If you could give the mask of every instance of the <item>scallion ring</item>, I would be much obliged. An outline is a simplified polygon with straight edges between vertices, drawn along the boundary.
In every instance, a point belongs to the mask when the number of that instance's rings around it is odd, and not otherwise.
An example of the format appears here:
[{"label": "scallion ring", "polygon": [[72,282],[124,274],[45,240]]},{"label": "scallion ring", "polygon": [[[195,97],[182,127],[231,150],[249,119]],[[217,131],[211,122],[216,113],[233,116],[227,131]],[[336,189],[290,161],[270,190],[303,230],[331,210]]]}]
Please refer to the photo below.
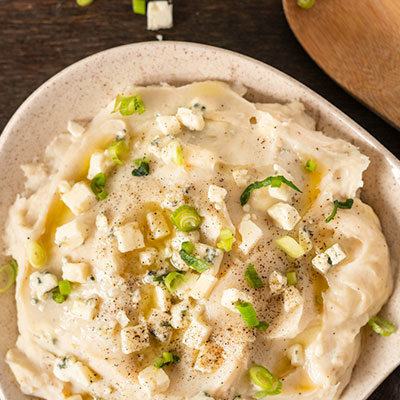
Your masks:
[{"label": "scallion ring", "polygon": [[27,245],[26,249],[27,259],[30,265],[35,268],[39,268],[45,264],[46,262],[47,257],[46,252],[42,246],[35,240],[30,240]]},{"label": "scallion ring", "polygon": [[62,280],[64,281],[59,281],[58,285],[60,294],[63,295],[69,295],[71,292],[71,285],[69,280]]},{"label": "scallion ring", "polygon": [[382,336],[389,336],[393,333],[395,332],[396,328],[394,324],[380,317],[376,316],[374,316],[368,321],[368,325],[378,334]]},{"label": "scallion ring", "polygon": [[185,282],[186,282],[186,279],[183,273],[174,271],[175,272],[170,272],[164,279],[165,286],[166,286],[169,291],[169,292],[173,293],[177,288],[178,287],[181,280]]},{"label": "scallion ring", "polygon": [[298,0],[297,3],[298,6],[304,9],[308,9],[311,8],[314,4],[315,0]]},{"label": "scallion ring", "polygon": [[187,205],[182,205],[176,209],[173,213],[170,218],[172,222],[180,231],[187,232],[193,231],[199,227],[201,223],[201,219],[195,208],[191,206]]},{"label": "scallion ring", "polygon": [[245,272],[245,277],[248,282],[252,288],[263,288],[264,284],[258,274],[254,267],[254,264],[249,264]]},{"label": "scallion ring", "polygon": [[11,262],[7,264],[0,267],[0,294],[5,292],[12,286],[16,279],[18,266],[15,260],[12,260]]},{"label": "scallion ring", "polygon": [[93,3],[93,0],[76,0],[77,4],[82,7],[88,6],[89,5]]},{"label": "scallion ring", "polygon": [[310,172],[315,172],[317,168],[317,164],[313,161],[311,160],[307,160],[305,166],[304,164],[304,169]]},{"label": "scallion ring", "polygon": [[132,4],[133,10],[135,14],[145,15],[146,13],[146,1],[144,0],[132,0]]},{"label": "scallion ring", "polygon": [[170,365],[172,363],[179,362],[180,360],[180,358],[172,353],[170,352],[163,352],[162,357],[160,357],[155,360],[154,365],[157,368],[161,368],[166,365]]},{"label": "scallion ring", "polygon": [[181,250],[179,252],[181,259],[189,266],[201,274],[210,268],[210,265],[205,261],[199,258],[193,256],[186,251],[185,250],[185,244],[190,243],[188,242],[184,242],[183,241]]},{"label": "scallion ring", "polygon": [[220,233],[220,237],[221,241],[217,243],[217,248],[218,248],[227,252],[231,251],[232,249],[233,244],[236,240],[234,236],[234,235],[230,229],[222,229]]},{"label": "scallion ring", "polygon": [[116,99],[114,108],[113,113],[119,111],[121,115],[126,116],[133,115],[137,110],[139,114],[145,113],[146,109],[142,99],[141,99],[140,95],[131,96],[127,97],[122,95],[118,95]]},{"label": "scallion ring", "polygon": [[112,159],[116,164],[121,165],[122,165],[121,156],[125,154],[127,151],[127,146],[124,140],[117,140],[117,141],[113,143],[108,147],[108,151]]},{"label": "scallion ring", "polygon": [[149,162],[147,158],[145,157],[141,158],[143,159],[138,159],[134,160],[134,164],[136,168],[135,167],[132,171],[132,175],[135,176],[139,177],[144,176],[148,176],[149,174],[150,169],[149,166]]},{"label": "scallion ring", "polygon": [[256,393],[252,396],[258,399],[263,398],[270,395],[277,395],[281,393],[282,388],[282,384],[280,380],[273,374],[269,370],[262,366],[254,366],[249,370],[250,379],[258,386],[263,390]]},{"label": "scallion ring", "polygon": [[104,173],[98,173],[91,181],[90,185],[93,192],[99,200],[104,200],[107,196],[108,194],[105,188],[106,181],[107,181],[105,176]]},{"label": "scallion ring", "polygon": [[296,285],[297,283],[297,275],[296,271],[289,271],[286,273],[287,281],[288,285]]},{"label": "scallion ring", "polygon": [[66,301],[67,297],[67,296],[62,294],[58,291],[54,292],[53,291],[52,298],[56,303],[60,304]]}]

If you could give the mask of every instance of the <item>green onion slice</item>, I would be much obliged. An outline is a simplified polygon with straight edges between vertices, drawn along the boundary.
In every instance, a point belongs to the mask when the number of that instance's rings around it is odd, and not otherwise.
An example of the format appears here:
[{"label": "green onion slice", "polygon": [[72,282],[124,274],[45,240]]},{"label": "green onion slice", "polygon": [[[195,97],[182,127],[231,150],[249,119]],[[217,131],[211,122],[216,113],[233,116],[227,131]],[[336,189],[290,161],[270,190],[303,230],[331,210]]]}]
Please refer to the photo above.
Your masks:
[{"label": "green onion slice", "polygon": [[92,191],[96,196],[98,200],[104,200],[107,196],[108,194],[105,188],[106,180],[104,173],[98,173],[91,181],[91,183],[90,183]]},{"label": "green onion slice", "polygon": [[76,0],[76,2],[79,6],[84,7],[89,5],[93,3],[93,0]]},{"label": "green onion slice", "polygon": [[139,114],[143,114],[146,110],[145,106],[140,96],[140,95],[133,96],[127,97],[122,95],[118,95],[116,99],[114,109],[112,113],[119,111],[121,115],[126,116],[133,115],[137,110]]},{"label": "green onion slice", "polygon": [[296,259],[303,256],[305,254],[305,250],[304,249],[296,240],[291,237],[286,235],[282,237],[275,240],[275,242],[279,248],[285,252],[285,253],[291,257]]},{"label": "green onion slice", "polygon": [[58,291],[54,292],[53,291],[52,298],[56,303],[60,304],[66,301],[67,297],[67,295],[64,295],[62,294]]},{"label": "green onion slice", "polygon": [[189,266],[201,274],[210,268],[210,265],[205,261],[195,257],[188,253],[184,248],[185,243],[190,243],[188,242],[182,242],[182,247],[179,253],[182,260]]},{"label": "green onion slice", "polygon": [[180,361],[180,358],[172,353],[170,352],[163,352],[162,357],[160,357],[155,360],[154,365],[157,368],[161,368],[166,365],[168,365],[172,363],[175,363]]},{"label": "green onion slice", "polygon": [[282,183],[284,183],[293,189],[301,193],[303,192],[290,181],[283,176],[271,176],[261,181],[257,181],[249,185],[240,196],[240,201],[242,206],[246,204],[250,197],[251,192],[254,190],[269,186],[274,187],[281,187]]},{"label": "green onion slice", "polygon": [[265,321],[261,321],[257,327],[256,325],[256,328],[263,332],[267,330],[270,324],[269,323]]},{"label": "green onion slice", "polygon": [[317,164],[313,161],[311,160],[307,160],[305,166],[304,164],[304,169],[311,172],[315,172],[317,168]]},{"label": "green onion slice", "polygon": [[142,176],[148,176],[149,174],[149,162],[147,158],[145,157],[143,158],[134,160],[134,164],[136,167],[136,168],[132,170],[132,175],[135,176],[139,177]]},{"label": "green onion slice", "polygon": [[170,272],[164,279],[165,286],[166,286],[169,291],[169,292],[173,293],[179,285],[179,284],[181,280],[185,282],[187,281],[183,273],[174,271],[175,272]]},{"label": "green onion slice", "polygon": [[184,232],[189,232],[194,230],[198,228],[201,223],[201,219],[195,208],[188,205],[182,205],[176,209],[173,213],[170,218],[173,224],[180,230]]},{"label": "green onion slice", "polygon": [[45,264],[46,262],[47,257],[46,252],[42,246],[36,241],[32,240],[28,242],[26,250],[27,258],[28,261],[31,266],[35,268],[39,268]]},{"label": "green onion slice", "polygon": [[71,285],[69,280],[63,280],[58,282],[59,291],[61,295],[69,295],[71,292]]},{"label": "green onion slice", "polygon": [[281,393],[282,388],[282,384],[280,380],[273,374],[269,370],[262,366],[254,366],[249,370],[250,379],[258,386],[264,390],[257,392],[252,396],[255,398],[260,399],[270,395],[277,395]]},{"label": "green onion slice", "polygon": [[298,0],[297,3],[298,6],[304,9],[308,9],[311,8],[314,4],[315,0]]},{"label": "green onion slice", "polygon": [[249,283],[252,288],[263,288],[264,284],[261,279],[254,267],[254,264],[249,264],[245,272],[245,277],[246,279]]},{"label": "green onion slice", "polygon": [[183,157],[182,148],[180,144],[176,139],[175,141],[171,142],[170,146],[171,152],[171,158],[174,164],[178,166],[182,166],[183,164]]},{"label": "green onion slice", "polygon": [[220,233],[220,237],[221,241],[217,243],[217,247],[220,249],[226,251],[224,252],[229,252],[232,248],[233,244],[236,240],[234,236],[234,235],[230,229],[222,229]]},{"label": "green onion slice", "polygon": [[146,13],[146,1],[144,0],[133,0],[132,3],[133,10],[135,14],[145,15]]},{"label": "green onion slice", "polygon": [[252,304],[248,302],[241,302],[236,305],[236,306],[245,322],[248,327],[254,327],[262,331],[264,331],[269,327],[269,323],[265,321],[259,321],[256,315],[256,313],[254,309]]},{"label": "green onion slice", "polygon": [[122,165],[122,162],[120,157],[127,152],[127,146],[124,140],[117,140],[117,141],[113,143],[108,147],[108,151],[112,159],[116,164],[121,165]]},{"label": "green onion slice", "polygon": [[195,248],[195,246],[190,242],[189,242],[185,241],[187,242],[182,242],[181,247],[184,251],[190,255],[192,254]]},{"label": "green onion slice", "polygon": [[286,274],[288,285],[296,285],[297,283],[297,275],[296,271],[290,271],[286,273]]},{"label": "green onion slice", "polygon": [[389,336],[393,333],[395,332],[396,328],[394,324],[380,317],[376,316],[374,316],[368,321],[368,325],[378,334],[384,336]]},{"label": "green onion slice", "polygon": [[335,216],[339,208],[342,209],[351,209],[354,201],[353,199],[347,199],[347,200],[343,202],[337,201],[339,200],[334,200],[334,206],[333,210],[331,214],[325,221],[327,223],[331,221]]},{"label": "green onion slice", "polygon": [[14,259],[11,262],[7,264],[0,267],[0,294],[5,292],[12,286],[16,279],[18,267],[17,263]]}]

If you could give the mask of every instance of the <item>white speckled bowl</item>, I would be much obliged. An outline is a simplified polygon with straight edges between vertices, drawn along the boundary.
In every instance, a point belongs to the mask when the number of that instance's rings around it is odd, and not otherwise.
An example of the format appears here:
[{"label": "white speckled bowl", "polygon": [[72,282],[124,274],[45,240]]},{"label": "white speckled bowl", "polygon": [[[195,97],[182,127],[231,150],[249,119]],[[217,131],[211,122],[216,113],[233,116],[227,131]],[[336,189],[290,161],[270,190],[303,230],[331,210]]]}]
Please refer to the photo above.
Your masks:
[{"label": "white speckled bowl", "polygon": [[[23,175],[19,165],[40,156],[53,136],[65,130],[68,119],[89,119],[128,85],[134,83],[145,85],[163,82],[179,84],[208,79],[214,79],[241,83],[249,88],[248,98],[252,100],[286,102],[293,99],[299,99],[306,104],[307,110],[318,122],[318,128],[331,136],[344,138],[360,147],[361,151],[370,157],[372,163],[365,175],[365,186],[362,193],[363,200],[372,205],[379,216],[390,247],[395,280],[394,294],[381,313],[400,327],[400,314],[395,311],[400,309],[400,282],[396,267],[400,264],[400,243],[398,239],[400,231],[400,162],[367,132],[322,98],[295,80],[267,65],[239,54],[220,49],[197,44],[174,42],[151,42],[127,45],[102,52],[85,59],[64,70],[37,89],[23,104],[9,122],[0,138],[0,179],[2,183],[2,194],[0,198],[0,230],[4,224],[7,214],[7,210],[23,187]],[[376,387],[400,362],[400,333],[384,338],[366,330],[361,356],[354,371],[351,382],[343,394],[341,400],[364,400]],[[0,396],[7,400],[20,400],[29,398],[21,393],[4,359],[7,349],[15,344],[17,333],[14,291],[10,291],[0,297]],[[0,254],[4,254],[4,245],[0,240]]]}]

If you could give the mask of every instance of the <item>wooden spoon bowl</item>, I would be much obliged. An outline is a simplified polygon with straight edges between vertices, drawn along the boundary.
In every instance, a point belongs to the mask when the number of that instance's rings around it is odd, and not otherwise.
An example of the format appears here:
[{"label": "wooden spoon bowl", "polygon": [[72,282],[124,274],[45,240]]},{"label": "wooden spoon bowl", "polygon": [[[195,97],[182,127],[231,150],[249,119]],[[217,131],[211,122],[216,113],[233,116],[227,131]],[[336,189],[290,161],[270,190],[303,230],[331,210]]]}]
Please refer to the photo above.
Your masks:
[{"label": "wooden spoon bowl", "polygon": [[283,0],[283,8],[289,24],[296,37],[303,47],[318,65],[333,79],[347,91],[383,118],[400,130],[400,5],[398,0],[316,0],[314,6],[309,9],[302,9],[297,4],[297,0]]}]

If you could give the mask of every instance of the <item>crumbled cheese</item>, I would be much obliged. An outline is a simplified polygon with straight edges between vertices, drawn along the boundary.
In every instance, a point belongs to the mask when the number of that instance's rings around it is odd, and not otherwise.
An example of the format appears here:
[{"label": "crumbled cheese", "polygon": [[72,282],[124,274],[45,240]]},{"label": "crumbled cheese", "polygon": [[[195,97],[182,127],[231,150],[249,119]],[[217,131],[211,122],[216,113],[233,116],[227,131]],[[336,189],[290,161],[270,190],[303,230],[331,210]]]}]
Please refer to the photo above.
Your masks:
[{"label": "crumbled cheese", "polygon": [[195,131],[200,131],[204,129],[205,124],[202,111],[196,109],[195,111],[189,108],[179,107],[176,115],[179,121],[190,130]]},{"label": "crumbled cheese", "polygon": [[143,251],[139,253],[139,259],[141,264],[144,265],[149,266],[153,264],[156,260],[158,255],[158,252],[156,248],[148,247]]},{"label": "crumbled cheese", "polygon": [[88,388],[90,384],[98,380],[98,376],[87,366],[80,361],[78,361],[72,356],[66,356],[64,357],[60,357],[56,359],[53,368],[53,372],[55,376],[59,379],[64,382],[71,382],[75,384],[84,388]]},{"label": "crumbled cheese", "polygon": [[88,367],[81,362],[79,361],[75,363],[73,367],[73,371],[72,382],[76,384],[85,388],[88,388],[94,381],[98,380],[98,378],[96,374]]},{"label": "crumbled cheese", "polygon": [[242,238],[242,242],[239,246],[239,248],[246,256],[251,250],[256,245],[263,235],[263,231],[253,222],[247,217],[249,216],[244,216],[238,228],[238,230]]},{"label": "crumbled cheese", "polygon": [[85,283],[90,275],[91,269],[90,265],[85,262],[63,262],[62,269],[62,276],[64,280],[68,280],[72,282]]},{"label": "crumbled cheese", "polygon": [[160,286],[158,285],[156,286],[155,287],[155,300],[158,308],[162,311],[169,311],[169,310],[171,306],[171,295],[164,285]]},{"label": "crumbled cheese", "polygon": [[77,216],[85,212],[95,205],[97,201],[96,197],[89,187],[85,182],[79,182],[74,184],[70,190],[62,194],[61,198],[68,208],[69,207],[73,214]]},{"label": "crumbled cheese", "polygon": [[70,120],[67,124],[67,129],[70,134],[74,137],[77,138],[81,136],[85,130],[86,129],[76,122]]},{"label": "crumbled cheese", "polygon": [[[269,195],[272,197],[282,201],[287,202],[290,200],[291,196],[291,191],[290,187],[285,184],[282,184],[281,187],[273,187],[269,186],[268,189]],[[283,168],[276,164],[275,163],[273,167],[274,169],[274,175],[272,176],[283,176],[287,179],[291,181],[293,181],[293,176]]]},{"label": "crumbled cheese", "polygon": [[123,328],[120,333],[121,339],[121,349],[123,354],[130,354],[141,350],[149,346],[150,342],[148,330],[146,324],[142,324],[144,323],[134,326],[128,326]]},{"label": "crumbled cheese", "polygon": [[87,229],[86,225],[76,219],[68,223],[58,227],[55,234],[55,243],[59,246],[66,246],[72,249],[77,247],[84,243],[87,236]]},{"label": "crumbled cheese", "polygon": [[181,130],[181,126],[176,116],[156,116],[156,121],[161,132],[165,135],[174,135],[180,132]]},{"label": "crumbled cheese", "polygon": [[282,274],[277,271],[274,271],[270,274],[269,279],[269,287],[272,295],[274,295],[281,294],[284,290],[287,285],[287,277],[282,275]]},{"label": "crumbled cheese", "polygon": [[293,286],[290,286],[285,288],[283,293],[284,307],[285,312],[289,312],[296,308],[304,303],[304,300],[300,292],[297,288]]},{"label": "crumbled cheese", "polygon": [[219,203],[223,202],[227,194],[227,190],[223,188],[215,185],[209,185],[208,192],[208,197],[210,202],[213,203]]},{"label": "crumbled cheese", "polygon": [[306,253],[312,250],[313,246],[313,245],[310,234],[305,226],[303,226],[303,227],[299,229],[298,237],[299,239],[299,243]]},{"label": "crumbled cheese", "polygon": [[330,258],[332,265],[336,265],[338,264],[346,258],[346,255],[342,249],[339,244],[336,243],[325,251],[325,254]]},{"label": "crumbled cheese", "polygon": [[81,298],[74,300],[71,309],[71,313],[77,317],[89,321],[95,317],[97,313],[97,307],[99,300],[95,297],[91,297],[93,298],[85,299]]},{"label": "crumbled cheese", "polygon": [[117,239],[118,247],[119,251],[123,253],[138,249],[144,248],[145,247],[143,235],[136,222],[132,222],[121,226],[119,226],[114,229],[114,233]]},{"label": "crumbled cheese", "polygon": [[129,318],[124,310],[120,310],[116,315],[116,319],[119,324],[124,328],[125,327],[130,323],[130,319]]},{"label": "crumbled cheese", "polygon": [[236,170],[232,171],[232,175],[235,182],[237,186],[242,187],[242,188],[248,186],[249,180],[248,170],[244,169],[240,170]]},{"label": "crumbled cheese", "polygon": [[146,214],[147,221],[151,234],[151,239],[155,240],[158,239],[164,238],[164,237],[169,235],[170,231],[167,223],[165,218],[161,213],[156,211],[157,212],[150,212]]},{"label": "crumbled cheese", "polygon": [[235,288],[230,288],[225,290],[224,291],[221,300],[221,305],[226,308],[233,312],[238,313],[240,312],[238,310],[235,305],[241,302],[252,302],[252,297],[248,294]]},{"label": "crumbled cheese", "polygon": [[169,29],[173,27],[173,5],[166,1],[149,1],[147,4],[147,29],[153,31],[161,29]]},{"label": "crumbled cheese", "polygon": [[56,359],[53,366],[53,372],[56,377],[63,382],[70,382],[73,372],[73,368],[74,364],[78,361],[72,356],[67,356],[63,357],[59,357],[57,358]]},{"label": "crumbled cheese", "polygon": [[199,300],[203,299],[207,300],[218,280],[218,279],[211,275],[205,274],[201,274],[199,279],[197,280],[192,289],[190,295],[193,299]]},{"label": "crumbled cheese", "polygon": [[68,181],[64,180],[61,180],[58,184],[57,189],[58,187],[58,191],[62,194],[69,191],[71,188],[71,186]]},{"label": "crumbled cheese", "polygon": [[146,391],[147,395],[151,397],[155,394],[165,392],[169,387],[170,381],[168,376],[162,368],[157,368],[152,365],[139,372],[138,377],[139,383],[144,390]]},{"label": "crumbled cheese", "polygon": [[196,243],[195,248],[193,254],[194,256],[203,260],[207,262],[211,267],[203,274],[216,276],[218,273],[223,259],[224,253],[223,251],[217,248],[201,243]]},{"label": "crumbled cheese", "polygon": [[106,174],[115,164],[111,158],[109,154],[108,150],[101,152],[94,152],[91,156],[90,160],[90,164],[87,176],[88,180],[92,180],[97,174],[101,173]]},{"label": "crumbled cheese", "polygon": [[172,333],[172,327],[170,321],[171,317],[168,313],[155,309],[153,309],[147,321],[148,326],[149,330],[160,342],[164,342],[169,341]]},{"label": "crumbled cheese", "polygon": [[220,366],[223,361],[223,349],[214,342],[209,341],[202,345],[199,352],[195,363],[193,367],[194,369],[203,373],[211,373]]},{"label": "crumbled cheese", "polygon": [[46,272],[42,272],[36,271],[31,274],[29,278],[29,284],[32,298],[39,300],[45,300],[48,296],[50,291],[58,286],[58,281],[57,277],[53,274]]},{"label": "crumbled cheese", "polygon": [[286,203],[279,202],[273,205],[272,207],[268,208],[267,212],[277,226],[282,229],[288,230],[292,230],[297,223],[298,223],[301,218],[297,210],[292,206]]},{"label": "crumbled cheese", "polygon": [[298,367],[303,366],[305,361],[305,356],[303,346],[300,344],[294,344],[287,349],[286,353],[293,366]]},{"label": "crumbled cheese", "polygon": [[185,345],[191,348],[196,349],[200,349],[201,345],[206,342],[211,334],[212,328],[207,325],[203,322],[197,319],[194,319],[189,326],[185,332],[182,341]]},{"label": "crumbled cheese", "polygon": [[100,128],[100,132],[105,133],[108,135],[115,135],[117,140],[123,140],[126,138],[127,132],[128,131],[126,123],[121,119],[111,119],[106,121],[102,124]]},{"label": "crumbled cheese", "polygon": [[171,325],[174,329],[178,329],[185,328],[189,325],[190,319],[190,305],[189,301],[186,300],[176,304],[172,306],[170,311],[171,315],[171,322],[170,320]]},{"label": "crumbled cheese", "polygon": [[193,244],[199,242],[200,238],[200,232],[197,230],[189,232],[184,232],[177,230],[176,229],[175,236],[171,241],[171,245],[173,249],[179,252],[181,248],[181,244],[186,241],[190,242]]},{"label": "crumbled cheese", "polygon": [[95,220],[97,230],[103,234],[107,232],[108,228],[108,222],[107,217],[103,214],[101,213],[96,216],[96,222]]},{"label": "crumbled cheese", "polygon": [[322,253],[315,256],[312,260],[312,264],[314,268],[320,272],[320,273],[325,274],[331,269],[332,265],[329,261],[329,257],[326,253]]}]

